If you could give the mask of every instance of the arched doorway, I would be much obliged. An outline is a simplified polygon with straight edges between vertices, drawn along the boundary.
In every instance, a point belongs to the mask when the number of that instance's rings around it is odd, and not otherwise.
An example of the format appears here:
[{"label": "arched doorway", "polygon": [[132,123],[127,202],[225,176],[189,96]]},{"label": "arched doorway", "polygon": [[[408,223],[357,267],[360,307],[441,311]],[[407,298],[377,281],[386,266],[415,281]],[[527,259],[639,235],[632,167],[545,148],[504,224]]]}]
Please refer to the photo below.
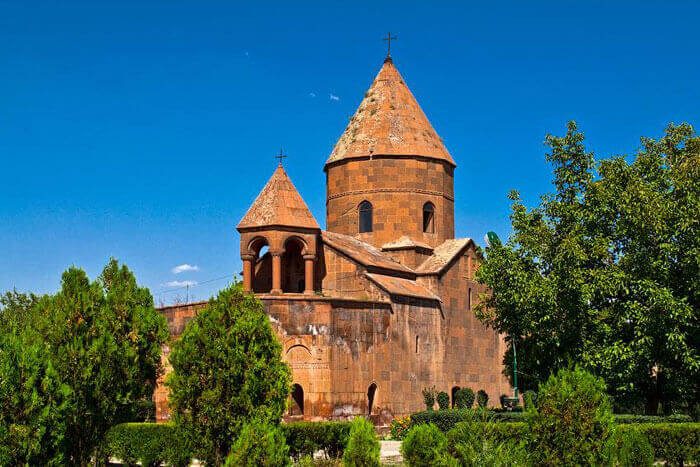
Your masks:
[{"label": "arched doorway", "polygon": [[377,388],[377,386],[375,383],[371,383],[369,387],[368,386],[367,397],[368,415],[372,414],[373,407],[374,405]]},{"label": "arched doorway", "polygon": [[267,240],[263,237],[258,237],[250,244],[250,249],[255,255],[255,259],[253,267],[253,279],[252,284],[253,292],[258,293],[269,293],[272,288],[272,259],[269,253],[269,245]]},{"label": "arched doorway", "polygon": [[454,408],[455,408],[455,401],[457,392],[461,389],[459,386],[454,386],[451,391],[451,407]]},{"label": "arched doorway", "polygon": [[285,244],[285,251],[283,256],[282,265],[283,270],[282,279],[282,288],[284,293],[303,293],[305,288],[304,275],[304,261],[302,256],[302,252],[304,248],[304,244],[297,238],[290,238]]},{"label": "arched doorway", "polygon": [[289,407],[289,415],[294,416],[304,415],[304,393],[303,389],[301,385],[295,383],[292,387],[292,391],[290,395],[291,399]]}]

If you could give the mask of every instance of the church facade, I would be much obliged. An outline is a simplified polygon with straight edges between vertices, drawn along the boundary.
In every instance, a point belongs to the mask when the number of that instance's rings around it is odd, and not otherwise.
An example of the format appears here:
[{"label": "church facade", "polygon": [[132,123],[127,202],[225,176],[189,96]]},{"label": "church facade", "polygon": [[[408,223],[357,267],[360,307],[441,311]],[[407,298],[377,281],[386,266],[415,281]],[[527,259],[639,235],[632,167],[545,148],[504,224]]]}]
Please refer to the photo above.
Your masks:
[{"label": "church facade", "polygon": [[[289,419],[341,419],[358,415],[368,416],[377,424],[386,424],[391,418],[424,409],[421,390],[431,386],[452,396],[459,388],[485,389],[492,403],[511,390],[501,365],[505,346],[502,337],[479,322],[472,311],[485,288],[473,280],[481,258],[476,244],[470,238],[455,238],[453,174],[457,166],[391,60],[388,56],[326,163],[326,230],[322,230],[280,163],[239,224],[244,288],[259,297],[283,346],[283,358],[290,364],[293,380]],[[175,337],[206,302],[161,308]],[[168,420],[167,389],[160,383],[155,393],[157,420]],[[167,348],[163,351],[167,368]]]}]

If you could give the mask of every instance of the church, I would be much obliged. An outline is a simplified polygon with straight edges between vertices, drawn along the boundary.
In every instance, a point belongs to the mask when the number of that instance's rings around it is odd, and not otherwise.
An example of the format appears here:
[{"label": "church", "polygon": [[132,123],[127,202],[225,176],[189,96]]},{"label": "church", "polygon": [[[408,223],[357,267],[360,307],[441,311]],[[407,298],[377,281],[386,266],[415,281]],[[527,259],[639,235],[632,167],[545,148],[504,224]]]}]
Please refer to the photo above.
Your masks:
[{"label": "church", "polygon": [[[455,238],[453,177],[456,164],[388,55],[360,104],[325,163],[326,187],[326,227],[323,231],[280,163],[238,224],[244,288],[260,298],[283,347],[283,358],[291,367],[293,382],[287,418],[308,420],[343,419],[363,414],[379,425],[385,425],[393,418],[424,409],[421,389],[433,387],[453,397],[458,388],[485,389],[492,404],[511,390],[503,371],[504,338],[475,318],[473,308],[486,289],[474,280],[481,257],[478,247],[471,238]],[[185,325],[207,302],[161,307],[174,339],[181,333]],[[167,391],[161,379],[154,395],[158,421],[168,420]],[[167,372],[167,346],[163,357]]]}]

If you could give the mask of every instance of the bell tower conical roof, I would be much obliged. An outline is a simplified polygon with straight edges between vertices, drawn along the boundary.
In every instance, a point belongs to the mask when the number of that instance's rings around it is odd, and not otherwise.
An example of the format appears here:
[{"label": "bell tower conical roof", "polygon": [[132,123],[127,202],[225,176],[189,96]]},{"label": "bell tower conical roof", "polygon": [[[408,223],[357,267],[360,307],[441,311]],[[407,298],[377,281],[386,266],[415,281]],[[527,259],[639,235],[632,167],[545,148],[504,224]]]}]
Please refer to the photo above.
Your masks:
[{"label": "bell tower conical roof", "polygon": [[325,165],[345,159],[381,155],[421,156],[445,161],[455,167],[454,161],[395,66],[388,56],[344,132],[337,142]]},{"label": "bell tower conical roof", "polygon": [[306,204],[292,183],[281,164],[280,164],[237,226],[238,230],[254,228],[276,226],[297,227],[313,229],[319,229],[319,225],[311,213]]}]

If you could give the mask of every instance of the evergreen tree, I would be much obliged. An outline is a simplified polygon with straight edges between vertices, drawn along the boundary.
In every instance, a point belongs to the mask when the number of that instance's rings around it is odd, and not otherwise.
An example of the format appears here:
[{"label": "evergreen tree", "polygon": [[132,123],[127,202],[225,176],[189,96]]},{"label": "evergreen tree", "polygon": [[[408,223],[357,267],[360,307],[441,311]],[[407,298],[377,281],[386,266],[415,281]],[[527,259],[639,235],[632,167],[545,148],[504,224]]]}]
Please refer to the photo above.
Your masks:
[{"label": "evergreen tree", "polygon": [[175,422],[182,427],[198,448],[198,457],[214,465],[222,465],[233,442],[246,422],[255,418],[265,423],[278,424],[284,411],[290,390],[291,376],[289,368],[281,359],[282,348],[270,325],[261,302],[252,295],[244,293],[239,283],[220,292],[186,327],[179,340],[174,344],[170,357],[173,370],[167,381],[170,391],[170,404],[174,411]]}]

